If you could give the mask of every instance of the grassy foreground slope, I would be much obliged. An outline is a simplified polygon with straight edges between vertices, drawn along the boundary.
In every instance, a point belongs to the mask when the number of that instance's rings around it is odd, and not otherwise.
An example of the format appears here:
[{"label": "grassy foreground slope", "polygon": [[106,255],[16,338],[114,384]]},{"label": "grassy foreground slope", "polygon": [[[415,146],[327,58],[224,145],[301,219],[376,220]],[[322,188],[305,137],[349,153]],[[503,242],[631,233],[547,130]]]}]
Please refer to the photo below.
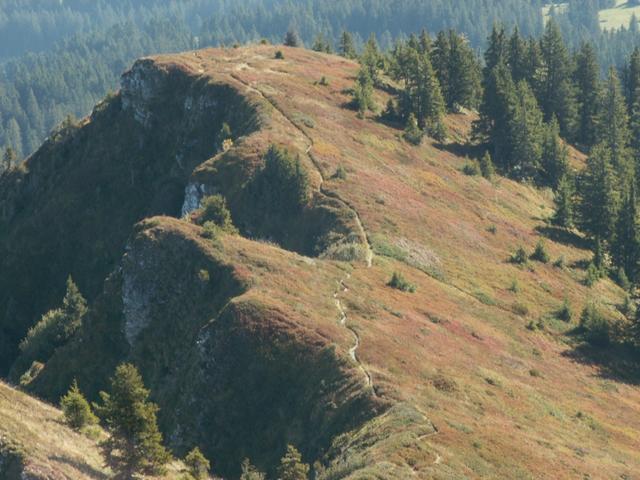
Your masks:
[{"label": "grassy foreground slope", "polygon": [[[48,146],[74,175],[45,175],[48,157],[58,158],[44,149],[27,162],[14,189],[29,185],[48,201],[39,204],[18,193],[4,203],[9,243],[18,252],[28,237],[46,258],[59,258],[47,274],[63,283],[69,272],[90,288],[91,308],[80,336],[56,353],[28,388],[55,399],[75,377],[92,397],[120,360],[135,360],[161,408],[160,421],[166,438],[178,452],[200,443],[217,467],[231,473],[246,455],[262,468],[272,469],[287,442],[298,444],[308,462],[320,461],[326,469],[319,479],[632,478],[640,468],[640,390],[633,376],[622,377],[612,358],[585,347],[573,333],[582,306],[594,300],[614,319],[625,293],[606,279],[587,289],[584,266],[592,256],[579,236],[550,228],[545,221],[552,213],[551,193],[498,177],[491,181],[462,174],[473,114],[450,115],[447,120],[451,142],[442,146],[426,140],[418,147],[407,144],[398,126],[383,124],[372,114],[361,120],[347,106],[358,65],[343,58],[283,47],[284,60],[275,59],[276,47],[258,46],[235,49],[213,49],[143,60],[126,77],[130,85],[66,141]],[[284,145],[300,157],[314,191],[309,207],[288,222],[255,201],[248,187],[270,143]],[[131,227],[136,220],[162,213],[180,216],[179,187],[187,187],[187,204],[194,204],[205,193],[224,193],[241,235],[206,239],[201,228],[175,218],[156,216]],[[60,231],[92,221],[111,234],[99,236],[100,229],[77,227],[85,246],[105,236],[110,256],[92,271],[86,266],[96,253],[51,241],[57,231],[45,221],[52,211],[39,205],[56,205]],[[520,244],[529,252],[545,236],[552,262],[515,266],[508,259]],[[217,154],[213,141],[222,121],[240,111],[250,112],[232,124],[234,146]],[[108,178],[113,201],[137,191],[135,214],[111,207],[94,192]],[[405,293],[386,286],[395,271],[416,285],[416,293]],[[117,170],[119,158],[135,159],[142,165],[135,175]],[[571,322],[559,321],[556,314],[566,298],[575,312]],[[25,304],[35,290],[33,277],[21,276]],[[27,255],[14,271],[39,271]],[[81,177],[86,196],[77,196],[69,177]],[[40,228],[14,228],[26,219],[13,211],[30,213],[29,221]],[[350,248],[360,254],[354,262],[338,260]],[[376,90],[377,105],[385,106],[390,93]],[[100,214],[82,217],[87,205],[100,207]],[[101,289],[95,275],[113,269]],[[574,152],[572,162],[579,169],[584,159]],[[63,202],[52,194],[67,191]],[[31,312],[23,307],[25,325]]]},{"label": "grassy foreground slope", "polygon": [[39,401],[0,382],[0,478],[11,480],[24,478],[35,479],[47,478],[52,479],[108,479],[108,471],[103,468],[103,462],[95,442],[87,437],[71,430],[62,423],[62,414],[59,410]]}]

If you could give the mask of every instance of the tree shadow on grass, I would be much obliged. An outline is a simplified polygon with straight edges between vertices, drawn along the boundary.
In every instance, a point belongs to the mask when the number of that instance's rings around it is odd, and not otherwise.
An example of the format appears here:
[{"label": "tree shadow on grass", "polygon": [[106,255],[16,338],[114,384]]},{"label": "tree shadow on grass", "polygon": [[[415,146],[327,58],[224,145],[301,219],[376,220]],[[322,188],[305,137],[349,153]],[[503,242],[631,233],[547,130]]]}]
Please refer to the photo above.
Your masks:
[{"label": "tree shadow on grass", "polygon": [[631,385],[640,385],[640,349],[629,344],[617,343],[611,343],[605,346],[594,346],[582,341],[582,330],[576,329],[567,334],[575,340],[575,344],[573,349],[562,354],[564,357],[569,358],[577,363],[593,367],[598,370],[598,374],[601,378]]},{"label": "tree shadow on grass", "polygon": [[589,240],[572,231],[567,230],[550,225],[541,225],[536,227],[535,228],[536,232],[557,243],[575,247],[576,248],[584,250],[589,250],[591,246]]},{"label": "tree shadow on grass", "polygon": [[106,480],[112,478],[104,472],[95,468],[90,465],[81,461],[82,460],[75,459],[65,455],[55,455],[49,458],[54,461],[69,465],[79,471],[88,476],[92,478],[102,479]]},{"label": "tree shadow on grass", "polygon": [[455,142],[451,143],[437,143],[433,146],[442,151],[448,152],[459,157],[480,158],[486,150],[486,146],[482,145],[477,145],[466,143],[462,143]]}]

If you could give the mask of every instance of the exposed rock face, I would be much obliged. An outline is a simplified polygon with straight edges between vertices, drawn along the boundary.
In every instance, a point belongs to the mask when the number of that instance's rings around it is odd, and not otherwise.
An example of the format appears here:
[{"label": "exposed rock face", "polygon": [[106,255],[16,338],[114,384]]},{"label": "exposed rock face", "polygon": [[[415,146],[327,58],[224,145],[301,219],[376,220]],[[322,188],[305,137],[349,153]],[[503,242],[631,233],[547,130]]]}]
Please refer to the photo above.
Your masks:
[{"label": "exposed rock face", "polygon": [[121,81],[121,89],[122,107],[124,111],[131,111],[135,120],[145,128],[149,128],[151,124],[152,112],[150,106],[151,101],[159,96],[163,88],[166,84],[166,75],[157,69],[151,60],[142,60],[135,63],[131,70],[130,70],[123,75]]}]

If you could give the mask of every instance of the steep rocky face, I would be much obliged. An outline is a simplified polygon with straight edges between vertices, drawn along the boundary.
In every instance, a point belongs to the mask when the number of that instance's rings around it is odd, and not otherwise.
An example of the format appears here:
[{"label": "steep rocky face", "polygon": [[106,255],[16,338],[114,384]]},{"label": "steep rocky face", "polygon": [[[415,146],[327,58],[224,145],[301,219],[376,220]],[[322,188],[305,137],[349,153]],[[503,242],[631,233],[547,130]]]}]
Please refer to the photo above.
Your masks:
[{"label": "steep rocky face", "polygon": [[199,79],[176,67],[160,66],[150,60],[140,60],[123,76],[121,92],[97,106],[90,118],[75,126],[69,126],[56,133],[21,167],[0,177],[0,272],[0,373],[6,373],[16,353],[17,344],[40,315],[60,302],[66,277],[71,274],[88,300],[93,300],[100,291],[103,279],[113,269],[121,255],[132,226],[143,218],[157,214],[179,215],[184,201],[184,192],[194,168],[218,152],[220,141],[219,134],[223,122],[228,123],[236,136],[247,134],[257,127],[254,109],[230,86]]}]

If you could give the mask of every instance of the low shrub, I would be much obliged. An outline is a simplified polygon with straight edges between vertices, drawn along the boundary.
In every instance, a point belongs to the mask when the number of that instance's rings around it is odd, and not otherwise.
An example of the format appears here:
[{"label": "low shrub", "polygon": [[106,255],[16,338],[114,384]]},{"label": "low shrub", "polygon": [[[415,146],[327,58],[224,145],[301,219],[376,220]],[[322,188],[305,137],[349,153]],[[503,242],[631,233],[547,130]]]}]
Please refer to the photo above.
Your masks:
[{"label": "low shrub", "polygon": [[566,298],[565,298],[562,305],[558,311],[557,314],[557,318],[566,322],[570,322],[572,320],[573,316],[573,312],[570,304],[568,299]]},{"label": "low shrub", "polygon": [[598,347],[605,347],[609,345],[611,340],[611,327],[608,320],[602,314],[594,304],[587,304],[584,308],[581,314],[580,323],[580,328],[584,335],[584,339],[593,346]]},{"label": "low shrub", "polygon": [[519,302],[517,302],[512,305],[512,311],[516,314],[524,317],[528,315],[529,313],[529,309],[527,305],[523,303]]},{"label": "low shrub", "polygon": [[87,426],[98,424],[98,418],[92,412],[89,403],[79,389],[75,379],[66,395],[61,398],[60,403],[64,418],[66,424],[77,431]]},{"label": "low shrub", "polygon": [[397,272],[394,272],[391,279],[387,284],[389,286],[396,289],[400,290],[404,292],[414,293],[416,290],[416,286],[406,280],[402,274]]},{"label": "low shrub", "polygon": [[281,50],[277,50],[275,54],[275,59],[277,59],[281,60],[285,58],[283,52]]},{"label": "low shrub", "polygon": [[546,248],[546,246],[543,240],[540,240],[537,244],[535,249],[531,256],[531,259],[545,264],[550,261],[550,257]]},{"label": "low shrub", "polygon": [[516,250],[510,257],[510,262],[516,264],[526,264],[528,260],[528,256],[525,249],[521,246],[516,249]]},{"label": "low shrub", "polygon": [[464,165],[462,169],[462,171],[465,175],[472,176],[477,176],[481,174],[481,170],[479,164],[475,161],[470,161]]}]

